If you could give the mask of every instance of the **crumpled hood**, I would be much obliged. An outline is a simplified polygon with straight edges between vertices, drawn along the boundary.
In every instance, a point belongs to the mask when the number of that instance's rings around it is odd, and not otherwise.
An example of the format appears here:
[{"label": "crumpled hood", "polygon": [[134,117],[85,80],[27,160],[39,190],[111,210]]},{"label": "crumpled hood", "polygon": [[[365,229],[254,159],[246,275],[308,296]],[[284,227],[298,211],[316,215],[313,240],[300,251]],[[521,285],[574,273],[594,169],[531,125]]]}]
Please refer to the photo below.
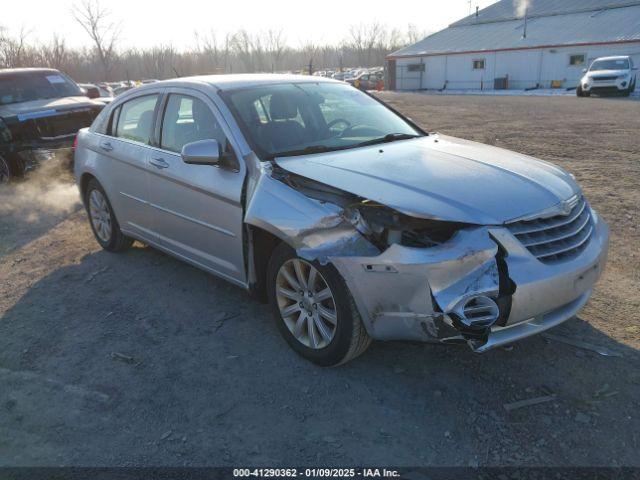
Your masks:
[{"label": "crumpled hood", "polygon": [[45,99],[4,105],[0,106],[0,118],[16,117],[24,117],[34,113],[37,117],[38,113],[45,114],[51,114],[62,113],[69,110],[77,110],[85,108],[103,108],[104,104],[82,96],[75,97],[67,97],[52,99]]},{"label": "crumpled hood", "polygon": [[571,197],[581,190],[567,172],[553,165],[531,157],[491,146],[441,135],[431,135],[426,137],[363,148],[328,153],[275,159],[278,165],[291,172],[380,203],[411,216],[486,225],[497,225],[548,209]]}]

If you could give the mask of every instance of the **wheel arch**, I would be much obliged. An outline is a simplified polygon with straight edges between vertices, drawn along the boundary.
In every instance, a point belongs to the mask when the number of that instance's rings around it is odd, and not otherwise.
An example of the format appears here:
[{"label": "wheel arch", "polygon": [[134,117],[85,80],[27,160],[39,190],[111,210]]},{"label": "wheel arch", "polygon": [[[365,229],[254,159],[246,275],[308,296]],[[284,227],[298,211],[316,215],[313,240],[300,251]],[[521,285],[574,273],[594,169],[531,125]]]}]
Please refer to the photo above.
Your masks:
[{"label": "wheel arch", "polygon": [[80,178],[79,185],[80,194],[83,204],[85,203],[86,191],[88,184],[92,179],[99,183],[100,183],[98,179],[91,173],[85,171]]},{"label": "wheel arch", "polygon": [[252,297],[263,303],[268,302],[266,285],[267,269],[273,252],[281,243],[285,243],[282,239],[270,232],[258,226],[246,224],[246,228],[248,243],[247,267],[249,282],[249,291]]}]

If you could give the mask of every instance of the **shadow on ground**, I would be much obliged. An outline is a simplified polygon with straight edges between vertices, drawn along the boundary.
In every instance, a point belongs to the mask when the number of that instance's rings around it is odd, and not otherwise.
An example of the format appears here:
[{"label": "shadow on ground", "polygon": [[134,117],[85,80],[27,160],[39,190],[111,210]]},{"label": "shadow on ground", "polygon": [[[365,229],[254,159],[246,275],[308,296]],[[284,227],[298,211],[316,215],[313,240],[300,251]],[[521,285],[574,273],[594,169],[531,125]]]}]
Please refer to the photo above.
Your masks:
[{"label": "shadow on ground", "polygon": [[[319,369],[296,356],[279,336],[266,307],[250,300],[244,291],[145,247],[137,247],[119,256],[100,251],[84,256],[78,264],[58,269],[35,284],[0,319],[0,463],[4,465],[398,465],[639,465],[638,446],[639,353],[577,319],[554,331],[620,352],[623,357],[608,357],[538,337],[520,343],[511,350],[501,349],[479,357],[465,348],[397,343],[376,344],[363,356],[342,368]],[[504,403],[555,394],[550,402],[507,412]]]}]

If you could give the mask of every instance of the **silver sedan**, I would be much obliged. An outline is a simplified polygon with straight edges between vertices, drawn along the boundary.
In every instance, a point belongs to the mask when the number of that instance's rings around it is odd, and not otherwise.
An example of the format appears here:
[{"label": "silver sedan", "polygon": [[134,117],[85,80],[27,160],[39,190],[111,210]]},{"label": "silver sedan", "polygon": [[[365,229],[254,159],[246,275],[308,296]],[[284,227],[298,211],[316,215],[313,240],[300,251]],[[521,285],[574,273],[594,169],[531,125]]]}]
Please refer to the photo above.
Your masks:
[{"label": "silver sedan", "polygon": [[237,75],[187,78],[145,85],[120,95],[102,111],[91,127],[78,134],[75,163],[77,181],[96,239],[106,251],[123,251],[137,239],[247,289],[253,297],[271,304],[278,328],[289,345],[302,356],[321,365],[339,365],[361,354],[374,339],[464,343],[478,353],[536,334],[572,318],[586,303],[606,261],[609,234],[607,224],[592,210],[572,176],[554,165],[510,151],[427,132],[376,99],[344,83],[317,77],[269,75]]}]

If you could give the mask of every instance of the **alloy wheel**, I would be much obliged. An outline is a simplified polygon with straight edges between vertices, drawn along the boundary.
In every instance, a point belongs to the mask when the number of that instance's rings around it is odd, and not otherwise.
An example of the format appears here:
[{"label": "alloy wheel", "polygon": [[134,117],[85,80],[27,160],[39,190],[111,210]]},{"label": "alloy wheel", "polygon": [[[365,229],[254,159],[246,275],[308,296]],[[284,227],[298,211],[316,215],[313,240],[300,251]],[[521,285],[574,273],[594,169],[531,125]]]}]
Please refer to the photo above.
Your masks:
[{"label": "alloy wheel", "polygon": [[105,197],[99,190],[95,189],[91,191],[89,198],[89,210],[91,221],[97,236],[104,242],[109,242],[111,237],[112,223],[110,211]]},{"label": "alloy wheel", "polygon": [[337,309],[333,294],[328,284],[320,272],[311,264],[298,258],[288,260],[280,267],[276,279],[276,298],[281,317],[290,332],[297,340],[308,348],[317,349],[324,348],[330,344],[336,332],[337,322]]}]

